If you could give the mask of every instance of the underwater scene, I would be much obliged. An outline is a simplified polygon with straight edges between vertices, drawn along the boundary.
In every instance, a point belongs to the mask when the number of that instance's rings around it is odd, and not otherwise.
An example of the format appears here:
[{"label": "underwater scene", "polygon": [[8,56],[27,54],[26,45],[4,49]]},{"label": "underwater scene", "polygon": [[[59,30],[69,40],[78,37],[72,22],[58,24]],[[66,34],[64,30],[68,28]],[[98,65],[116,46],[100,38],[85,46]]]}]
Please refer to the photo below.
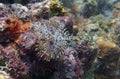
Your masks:
[{"label": "underwater scene", "polygon": [[0,79],[120,79],[120,0],[0,0]]}]

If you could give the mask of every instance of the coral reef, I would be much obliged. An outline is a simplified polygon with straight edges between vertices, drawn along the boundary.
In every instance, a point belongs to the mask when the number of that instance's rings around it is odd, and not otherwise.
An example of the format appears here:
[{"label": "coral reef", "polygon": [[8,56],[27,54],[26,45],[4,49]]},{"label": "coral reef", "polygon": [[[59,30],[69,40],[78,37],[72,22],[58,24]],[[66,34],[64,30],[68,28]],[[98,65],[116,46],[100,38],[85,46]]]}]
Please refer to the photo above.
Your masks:
[{"label": "coral reef", "polygon": [[120,4],[119,0],[10,0],[0,0],[0,58],[0,79],[120,79],[120,22]]}]

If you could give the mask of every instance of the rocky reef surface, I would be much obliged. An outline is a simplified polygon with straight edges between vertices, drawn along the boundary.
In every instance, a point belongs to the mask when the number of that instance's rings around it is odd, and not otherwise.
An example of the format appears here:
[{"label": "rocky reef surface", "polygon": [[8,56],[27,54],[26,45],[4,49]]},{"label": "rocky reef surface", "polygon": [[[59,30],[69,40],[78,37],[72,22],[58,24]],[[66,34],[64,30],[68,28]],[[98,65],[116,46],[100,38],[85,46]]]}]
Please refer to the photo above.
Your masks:
[{"label": "rocky reef surface", "polygon": [[120,79],[120,0],[0,0],[0,58],[0,79]]}]

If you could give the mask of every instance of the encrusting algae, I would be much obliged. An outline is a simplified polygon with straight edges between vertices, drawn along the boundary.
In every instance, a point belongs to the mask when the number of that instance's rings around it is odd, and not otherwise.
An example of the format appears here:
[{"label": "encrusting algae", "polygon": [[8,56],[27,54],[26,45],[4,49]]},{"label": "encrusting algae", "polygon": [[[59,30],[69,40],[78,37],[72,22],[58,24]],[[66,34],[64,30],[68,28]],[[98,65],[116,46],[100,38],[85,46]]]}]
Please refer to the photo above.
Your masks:
[{"label": "encrusting algae", "polygon": [[117,47],[116,46],[116,44],[112,42],[106,41],[105,42],[104,38],[100,37],[96,42],[99,47],[108,48],[108,49],[113,48]]},{"label": "encrusting algae", "polygon": [[[16,18],[18,17],[10,17],[12,18],[8,18],[2,21],[2,24],[4,28],[4,29],[3,33],[5,30],[5,32],[9,32],[10,34],[9,36],[8,34],[8,39],[11,41],[18,43],[18,44],[22,41],[23,41],[20,37],[19,39],[20,34],[26,32],[24,31],[29,31],[30,29],[30,27],[31,23],[29,22],[24,23],[20,20]],[[8,31],[6,31],[6,30],[7,30]]]},{"label": "encrusting algae", "polygon": [[62,6],[60,1],[58,0],[54,0],[50,2],[50,14],[55,16],[59,16],[63,15],[67,13],[67,9],[66,11],[65,8]]},{"label": "encrusting algae", "polygon": [[104,58],[104,57],[112,54],[116,54],[119,53],[120,49],[114,42],[107,41],[102,37],[100,37],[96,42],[97,46],[98,44],[99,49],[101,52],[99,54],[100,56]]}]

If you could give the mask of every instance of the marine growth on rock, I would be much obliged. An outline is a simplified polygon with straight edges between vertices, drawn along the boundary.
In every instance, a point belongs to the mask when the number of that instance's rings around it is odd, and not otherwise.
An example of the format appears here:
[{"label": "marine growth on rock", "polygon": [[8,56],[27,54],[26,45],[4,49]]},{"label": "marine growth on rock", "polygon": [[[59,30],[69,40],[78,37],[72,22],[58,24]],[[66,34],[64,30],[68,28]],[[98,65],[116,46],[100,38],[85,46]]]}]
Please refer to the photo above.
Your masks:
[{"label": "marine growth on rock", "polygon": [[0,0],[0,79],[120,79],[120,22],[120,0]]}]

